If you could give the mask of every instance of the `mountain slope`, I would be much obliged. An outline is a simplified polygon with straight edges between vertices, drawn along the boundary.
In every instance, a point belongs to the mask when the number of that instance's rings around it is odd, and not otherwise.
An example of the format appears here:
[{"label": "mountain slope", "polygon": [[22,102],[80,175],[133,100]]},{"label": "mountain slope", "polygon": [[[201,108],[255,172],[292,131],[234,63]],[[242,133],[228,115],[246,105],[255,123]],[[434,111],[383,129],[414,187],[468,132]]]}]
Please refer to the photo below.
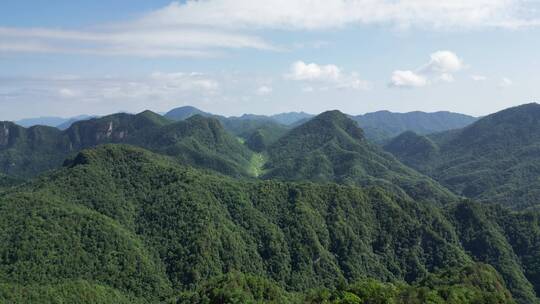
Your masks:
[{"label": "mountain slope", "polygon": [[232,136],[226,133],[219,122],[214,118],[206,118],[197,115],[184,121],[174,122],[148,110],[135,115],[122,113],[76,122],[64,132],[51,127],[38,126],[26,129],[9,122],[0,123],[0,172],[17,177],[30,177],[61,165],[64,159],[82,149],[108,143],[129,143],[169,155],[177,156],[177,160],[192,165],[215,170],[232,175],[248,175],[251,157],[251,152]]},{"label": "mountain slope", "polygon": [[190,106],[185,106],[181,107],[175,108],[163,115],[167,118],[174,121],[179,121],[184,120],[192,116],[197,115],[208,117],[214,116],[213,114],[202,111],[194,107]]},{"label": "mountain slope", "polygon": [[293,180],[334,181],[339,183],[363,185],[372,185],[377,184],[399,192],[405,191],[412,198],[440,203],[449,202],[456,199],[450,192],[428,178],[403,165],[390,155],[369,143],[365,138],[361,129],[357,127],[356,123],[338,111],[330,111],[319,115],[302,125],[294,129],[280,139],[268,149],[269,159],[265,168],[267,172],[264,178],[277,178],[287,180]]},{"label": "mountain slope", "polygon": [[[491,203],[499,203],[519,209],[534,207],[539,203],[537,198],[540,193],[540,181],[537,177],[540,173],[540,104],[527,104],[501,111],[483,118],[469,126],[458,131],[430,135],[431,141],[437,143],[437,152],[430,153],[430,157],[426,158],[422,153],[423,148],[418,146],[412,141],[404,142],[402,135],[385,147],[405,163],[429,175],[457,193],[472,198]],[[416,155],[410,153],[411,150],[418,151]]]},{"label": "mountain slope", "polygon": [[418,111],[405,113],[395,113],[387,111],[379,111],[351,117],[353,120],[357,121],[359,126],[366,131],[366,136],[371,140],[378,142],[394,137],[405,131],[412,131],[422,135],[454,129],[462,128],[474,122],[478,118],[462,114],[443,111],[430,113],[422,112]]},{"label": "mountain slope", "polygon": [[[83,151],[67,162],[65,168],[0,195],[0,238],[3,245],[0,249],[0,282],[30,288],[39,284],[61,284],[66,280],[82,280],[116,289],[125,295],[152,301],[170,298],[173,291],[194,291],[221,275],[235,271],[259,277],[290,291],[304,291],[310,288],[340,286],[343,281],[354,282],[366,277],[385,281],[417,283],[435,289],[442,279],[429,280],[430,274],[445,269],[460,273],[462,268],[472,267],[473,261],[490,262],[503,277],[504,283],[483,276],[498,287],[504,297],[505,284],[520,303],[538,303],[533,287],[540,284],[537,267],[540,230],[538,213],[512,213],[472,203],[459,203],[442,210],[397,196],[378,187],[360,188],[333,184],[285,183],[274,181],[241,181],[178,165],[174,160],[132,147],[120,145],[106,145]],[[478,270],[465,270],[462,278],[449,285],[466,284],[465,276]],[[472,247],[478,238],[485,240],[479,247]],[[487,287],[474,287],[488,292]],[[466,294],[469,287],[462,285]]]}]

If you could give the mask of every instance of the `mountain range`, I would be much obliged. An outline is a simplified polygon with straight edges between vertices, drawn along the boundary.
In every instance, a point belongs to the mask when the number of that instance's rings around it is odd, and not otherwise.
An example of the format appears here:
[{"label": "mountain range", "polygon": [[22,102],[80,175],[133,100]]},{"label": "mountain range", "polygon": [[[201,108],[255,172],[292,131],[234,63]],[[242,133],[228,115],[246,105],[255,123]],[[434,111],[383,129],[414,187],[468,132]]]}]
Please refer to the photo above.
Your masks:
[{"label": "mountain range", "polygon": [[[536,303],[535,289],[539,288],[536,239],[540,238],[538,216],[534,213],[517,214],[501,209],[470,202],[455,202],[442,209],[398,196],[378,186],[360,188],[335,184],[295,183],[239,180],[181,165],[175,159],[151,153],[142,149],[121,145],[106,145],[82,151],[65,162],[64,167],[21,186],[0,193],[0,242],[5,245],[0,248],[1,297],[21,297],[41,290],[61,296],[61,290],[72,289],[80,296],[94,294],[127,302],[157,302],[206,303],[203,298],[214,297],[217,287],[233,271],[255,277],[247,292],[260,298],[282,296],[292,303],[310,288],[351,289],[339,282],[362,282],[363,277],[389,282],[402,282],[425,289],[416,291],[403,287],[403,292],[418,296],[417,303],[427,301],[425,290],[432,290],[430,296],[444,304],[450,295],[468,299],[472,303]],[[274,291],[269,295],[256,290],[263,287]],[[474,263],[490,263],[494,268],[482,266]],[[358,297],[365,290],[357,290]]]},{"label": "mountain range", "polygon": [[[364,131],[367,138],[374,142],[381,143],[406,131],[412,131],[419,134],[427,134],[465,127],[478,119],[468,115],[443,111],[429,113],[417,111],[405,113],[397,113],[386,111],[379,111],[362,115],[349,115]],[[191,106],[183,106],[171,110],[164,114],[166,118],[176,121],[184,120],[192,116],[197,115],[208,117],[214,117],[220,120],[227,129],[235,134],[234,128],[238,129],[239,122],[244,121],[259,122],[273,122],[287,128],[297,126],[316,116],[303,112],[290,112],[271,115],[261,115],[247,114],[237,117],[227,117],[206,112]],[[73,118],[49,117],[30,118],[15,121],[19,126],[28,127],[39,125],[56,127],[62,130],[67,129],[74,122],[93,118],[98,116],[81,115]],[[227,128],[229,120],[231,127]]]},{"label": "mountain range", "polygon": [[[398,114],[386,112],[363,115],[361,119],[333,109],[314,116],[303,113],[289,113],[278,116],[244,115],[236,118],[210,114],[191,107],[181,107],[163,115],[148,111],[135,114],[120,113],[77,121],[64,130],[47,126],[23,127],[9,121],[0,123],[0,302],[57,303],[517,303],[540,303],[540,208],[536,201],[540,163],[540,104],[526,104],[477,119],[447,112]],[[370,128],[383,130],[381,138],[367,135]]]},{"label": "mountain range", "polygon": [[464,128],[425,136],[409,132],[401,134],[386,145],[385,149],[393,154],[404,163],[432,177],[450,189],[455,193],[488,203],[497,203],[517,209],[536,208],[540,191],[540,121],[540,105],[533,103],[507,109],[487,116]]}]

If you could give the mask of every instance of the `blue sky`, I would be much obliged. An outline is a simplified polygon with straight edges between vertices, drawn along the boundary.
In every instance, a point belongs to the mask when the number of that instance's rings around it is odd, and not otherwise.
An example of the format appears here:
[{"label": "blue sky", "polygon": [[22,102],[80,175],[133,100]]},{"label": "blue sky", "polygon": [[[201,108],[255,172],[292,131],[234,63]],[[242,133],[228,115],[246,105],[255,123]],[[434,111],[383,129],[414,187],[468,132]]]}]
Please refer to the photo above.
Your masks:
[{"label": "blue sky", "polygon": [[457,0],[441,3],[425,0],[275,0],[262,2],[245,0],[169,1],[14,1],[4,0],[0,10],[0,120],[10,120],[40,116],[72,116],[80,114],[104,114],[121,111],[136,112],[146,109],[162,112],[177,106],[192,105],[211,112],[229,115],[248,113],[269,114],[286,111],[303,111],[315,113],[330,109],[356,114],[385,109],[400,112],[416,110],[429,111],[447,110],[475,115],[483,115],[511,106],[538,100],[540,77],[540,17],[538,1],[510,0]]}]

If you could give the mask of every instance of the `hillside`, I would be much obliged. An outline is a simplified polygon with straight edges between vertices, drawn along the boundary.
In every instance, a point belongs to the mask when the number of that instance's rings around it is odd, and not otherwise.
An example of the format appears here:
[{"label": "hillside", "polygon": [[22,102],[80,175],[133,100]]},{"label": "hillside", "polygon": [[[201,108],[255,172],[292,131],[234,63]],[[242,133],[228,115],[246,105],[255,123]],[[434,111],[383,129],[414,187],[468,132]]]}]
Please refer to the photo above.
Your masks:
[{"label": "hillside", "polygon": [[351,117],[351,118],[356,121],[361,128],[365,130],[367,138],[376,142],[381,142],[396,136],[406,131],[411,131],[421,135],[445,131],[448,130],[462,128],[474,122],[478,118],[462,114],[443,111],[430,113],[417,111],[405,113],[397,113],[386,111],[379,111]]},{"label": "hillside", "polygon": [[195,115],[199,115],[207,117],[211,117],[215,115],[205,112],[194,107],[190,106],[184,106],[182,107],[175,108],[164,114],[165,119],[166,118],[175,121],[179,121],[187,119]]},{"label": "hillside", "polygon": [[[539,203],[537,198],[540,193],[540,180],[538,179],[540,164],[540,105],[533,103],[507,109],[485,117],[469,126],[458,131],[429,135],[430,140],[424,137],[422,141],[429,141],[431,146],[418,145],[418,140],[404,140],[403,136],[398,137],[386,146],[387,150],[391,152],[403,162],[429,175],[455,192],[462,195],[489,203],[500,203],[504,205],[519,209],[534,207]],[[424,157],[429,152],[430,157]],[[437,143],[435,148],[432,143]]]},{"label": "hillside", "polygon": [[[0,195],[0,242],[5,245],[0,248],[0,289],[8,288],[15,297],[21,288],[36,293],[41,289],[60,290],[67,281],[86,286],[95,294],[115,294],[119,299],[134,298],[154,303],[177,297],[191,299],[200,295],[214,295],[227,286],[225,295],[249,296],[249,289],[256,296],[303,298],[298,294],[312,288],[335,288],[368,298],[370,288],[413,294],[415,289],[405,288],[406,281],[419,291],[418,296],[432,290],[432,296],[446,297],[450,294],[461,294],[492,303],[511,303],[505,285],[519,303],[537,303],[534,289],[540,290],[538,271],[540,226],[538,213],[515,213],[466,202],[456,204],[442,210],[399,197],[378,187],[360,188],[333,184],[287,183],[272,181],[247,182],[207,173],[177,164],[174,160],[129,146],[108,145],[83,151],[67,162],[65,168]],[[366,277],[403,286],[397,289],[385,283],[365,281]],[[489,267],[475,266],[473,261],[490,263],[502,277]],[[246,274],[247,278],[229,276],[235,272]],[[322,291],[317,297],[326,297],[329,293]],[[489,299],[506,299],[506,301],[489,302]],[[86,287],[78,291],[86,294]]]},{"label": "hillside", "polygon": [[440,203],[455,201],[456,197],[447,190],[432,180],[399,163],[394,157],[369,143],[365,137],[362,130],[350,118],[338,111],[330,111],[321,114],[302,125],[292,130],[267,149],[269,158],[265,167],[266,173],[264,178],[276,178],[286,180],[309,180],[321,182],[326,182],[330,181],[347,184],[362,185],[379,185],[397,192],[404,192],[416,199]]},{"label": "hillside", "polygon": [[214,170],[231,175],[247,175],[250,166],[251,152],[232,136],[226,133],[219,122],[213,118],[206,118],[197,115],[184,121],[173,122],[158,114],[148,111],[135,114],[120,113],[76,122],[64,132],[52,127],[37,126],[26,129],[9,122],[1,123],[2,129],[0,136],[0,172],[16,177],[29,177],[60,166],[65,158],[85,148],[108,143],[128,143],[146,148],[158,152],[174,156],[183,163]]}]

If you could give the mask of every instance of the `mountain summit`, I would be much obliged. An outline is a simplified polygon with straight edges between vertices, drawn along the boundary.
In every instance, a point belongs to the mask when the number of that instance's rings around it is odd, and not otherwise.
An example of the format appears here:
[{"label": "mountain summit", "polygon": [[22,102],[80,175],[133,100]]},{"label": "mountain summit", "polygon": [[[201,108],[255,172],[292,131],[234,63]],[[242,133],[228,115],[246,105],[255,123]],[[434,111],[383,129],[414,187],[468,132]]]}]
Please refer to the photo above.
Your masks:
[{"label": "mountain summit", "polygon": [[446,202],[456,199],[451,193],[430,179],[404,166],[393,157],[368,142],[365,138],[362,130],[346,115],[338,111],[328,111],[319,115],[302,125],[298,126],[280,139],[268,149],[269,160],[266,166],[267,173],[264,178],[278,178],[288,180],[334,181],[342,183],[364,185],[377,185],[390,188],[397,187],[409,195],[417,199],[437,200],[441,202]]}]

